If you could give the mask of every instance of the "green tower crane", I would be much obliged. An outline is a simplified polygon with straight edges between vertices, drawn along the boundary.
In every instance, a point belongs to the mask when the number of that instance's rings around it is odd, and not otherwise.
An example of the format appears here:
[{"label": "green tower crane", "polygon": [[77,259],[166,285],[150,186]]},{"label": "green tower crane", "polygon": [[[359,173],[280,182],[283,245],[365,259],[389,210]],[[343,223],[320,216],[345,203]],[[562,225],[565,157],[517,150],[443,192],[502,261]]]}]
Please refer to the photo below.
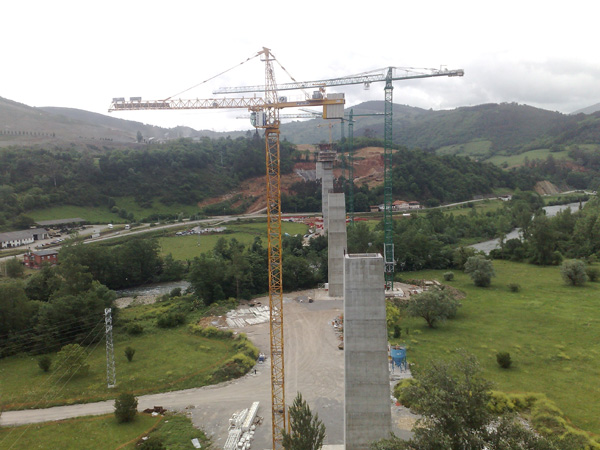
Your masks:
[{"label": "green tower crane", "polygon": [[[384,243],[385,279],[387,288],[392,289],[393,284],[395,260],[394,254],[392,205],[393,201],[392,192],[392,162],[393,128],[392,123],[393,107],[393,81],[447,76],[449,77],[464,76],[464,70],[402,68],[396,67],[385,68],[359,74],[329,79],[287,83],[276,85],[277,91],[288,90],[319,89],[313,93],[312,97],[322,95],[326,87],[361,84],[368,88],[372,82],[385,82],[385,89],[384,162]],[[217,94],[256,92],[264,92],[265,86],[242,86],[244,87],[220,88],[213,93]],[[394,71],[404,72],[395,75]]]}]

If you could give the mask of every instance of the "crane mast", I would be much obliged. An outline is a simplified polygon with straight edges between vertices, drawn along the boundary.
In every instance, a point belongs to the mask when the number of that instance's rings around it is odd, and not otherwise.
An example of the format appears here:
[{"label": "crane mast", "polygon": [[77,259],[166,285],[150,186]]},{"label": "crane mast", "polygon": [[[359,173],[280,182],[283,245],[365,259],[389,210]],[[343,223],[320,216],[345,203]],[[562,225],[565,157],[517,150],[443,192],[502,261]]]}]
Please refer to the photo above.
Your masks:
[{"label": "crane mast", "polygon": [[[385,82],[384,155],[384,265],[386,287],[393,290],[393,282],[395,266],[392,207],[393,202],[392,187],[392,168],[393,156],[392,152],[393,140],[393,81],[447,76],[448,77],[464,77],[464,70],[400,68],[389,67],[383,70],[378,70],[356,75],[321,80],[287,83],[278,85],[277,90],[287,90],[317,88],[323,93],[326,87],[358,84],[362,84],[367,88],[374,82]],[[223,87],[213,92],[213,94],[255,92],[263,90],[265,86],[246,86],[244,87]],[[401,74],[395,74],[394,70],[401,70]],[[353,210],[351,216],[353,221]]]},{"label": "crane mast", "polygon": [[178,99],[144,100],[140,97],[132,97],[128,100],[122,97],[113,98],[108,112],[136,110],[174,110],[243,108],[251,111],[251,120],[254,126],[265,129],[266,172],[266,191],[268,232],[268,271],[270,318],[271,382],[272,392],[272,428],[273,450],[282,449],[282,431],[286,429],[285,385],[284,380],[284,350],[282,260],[280,174],[280,109],[292,107],[300,107],[323,106],[323,118],[343,118],[343,108],[345,101],[342,94],[330,99],[321,94],[301,101],[288,101],[286,97],[278,98],[273,63],[274,57],[267,47],[256,54],[263,56],[265,64],[265,75],[264,98],[253,97],[249,98]]},{"label": "crane mast", "polygon": [[[266,167],[267,220],[268,226],[268,262],[270,318],[271,383],[272,393],[272,431],[273,449],[281,449],[282,441],[282,430],[286,429],[285,393],[284,372],[284,342],[282,262],[281,211],[280,177],[279,109],[272,106],[267,106],[264,111],[265,117]],[[269,49],[264,48],[265,72],[266,85],[265,94],[267,105],[274,105],[278,100],[272,61]]]}]

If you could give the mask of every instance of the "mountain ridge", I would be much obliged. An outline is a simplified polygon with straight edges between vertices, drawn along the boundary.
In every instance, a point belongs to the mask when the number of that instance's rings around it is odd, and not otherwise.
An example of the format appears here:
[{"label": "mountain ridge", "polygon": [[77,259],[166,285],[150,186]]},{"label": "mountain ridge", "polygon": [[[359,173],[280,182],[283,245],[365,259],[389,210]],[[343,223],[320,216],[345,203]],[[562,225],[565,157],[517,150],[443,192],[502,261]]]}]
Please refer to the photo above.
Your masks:
[{"label": "mountain ridge", "polygon": [[[398,145],[448,154],[469,154],[465,147],[478,147],[475,157],[486,159],[497,154],[517,154],[533,149],[574,144],[594,144],[600,141],[600,113],[568,115],[516,103],[489,103],[475,106],[466,106],[448,110],[430,110],[399,104],[393,104],[393,142]],[[63,145],[67,143],[94,148],[101,146],[109,148],[137,145],[138,131],[145,142],[170,140],[180,138],[215,138],[244,136],[248,131],[218,132],[207,130],[195,130],[189,127],[164,128],[73,108],[53,107],[33,107],[0,97],[0,146],[19,145]],[[314,144],[329,141],[330,137],[337,141],[343,135],[337,120],[310,119],[302,121],[281,122],[281,137],[295,144]],[[383,137],[384,117],[374,115],[383,113],[385,103],[381,101],[369,101],[346,109],[347,114],[352,110],[354,114],[353,136]],[[344,137],[349,133],[347,119],[344,124]]]}]

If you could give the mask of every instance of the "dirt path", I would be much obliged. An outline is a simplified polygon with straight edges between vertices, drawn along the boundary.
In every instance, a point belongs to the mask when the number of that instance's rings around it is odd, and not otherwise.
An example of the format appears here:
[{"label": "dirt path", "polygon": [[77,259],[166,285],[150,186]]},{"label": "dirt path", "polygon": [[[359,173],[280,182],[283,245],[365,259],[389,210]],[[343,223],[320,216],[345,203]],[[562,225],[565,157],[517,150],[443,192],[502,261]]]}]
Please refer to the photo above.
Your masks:
[{"label": "dirt path", "polygon": [[[297,392],[301,393],[326,426],[326,444],[343,444],[344,353],[338,349],[339,340],[330,322],[342,313],[342,299],[326,299],[313,291],[307,291],[284,296],[286,403],[291,404]],[[228,421],[233,413],[248,407],[255,401],[260,401],[259,415],[265,419],[257,429],[253,447],[258,449],[271,448],[271,420],[270,357],[265,364],[256,364],[256,374],[252,371],[242,378],[217,385],[166,393],[139,396],[139,410],[160,405],[170,410],[183,411],[189,414],[194,425],[205,430],[212,438],[217,448],[222,448],[227,437]],[[40,410],[7,411],[0,418],[0,425],[17,425],[89,415],[112,413],[114,401],[95,403],[57,407]],[[235,330],[246,333],[262,353],[269,354],[269,333],[268,322]],[[404,410],[393,407],[394,432],[405,437],[411,424]],[[305,302],[309,294],[316,299],[314,303]],[[267,298],[258,300],[265,304],[269,303]]]},{"label": "dirt path", "polygon": [[[330,321],[341,313],[342,300],[319,300],[314,303],[299,303],[296,299],[302,292],[284,298],[285,339],[286,403],[290,404],[298,391],[302,392],[303,396],[319,414],[327,428],[327,444],[343,444],[343,352],[337,349],[337,338]],[[239,379],[213,386],[159,394],[139,396],[139,410],[159,405],[169,409],[188,412],[194,424],[209,433],[217,447],[222,447],[227,436],[228,420],[234,412],[247,408],[255,401],[260,401],[259,415],[265,419],[255,434],[254,448],[271,448],[270,385],[270,357],[266,363],[257,365],[257,373],[252,372]],[[8,426],[69,418],[79,416],[112,413],[114,400],[95,403],[56,407],[39,410],[9,411],[0,415],[0,425]],[[268,322],[246,327],[237,331],[245,332],[264,354],[269,354],[269,335]],[[263,304],[269,300],[261,299]]]}]

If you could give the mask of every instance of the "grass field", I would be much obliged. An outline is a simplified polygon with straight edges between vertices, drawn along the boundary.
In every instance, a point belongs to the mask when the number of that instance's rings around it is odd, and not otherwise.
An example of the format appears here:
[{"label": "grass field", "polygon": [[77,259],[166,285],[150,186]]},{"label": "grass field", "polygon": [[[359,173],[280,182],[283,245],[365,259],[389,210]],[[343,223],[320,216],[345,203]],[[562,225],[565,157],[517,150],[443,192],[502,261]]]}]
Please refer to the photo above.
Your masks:
[{"label": "grass field", "polygon": [[[223,234],[179,236],[173,235],[162,237],[158,240],[161,250],[161,254],[164,255],[171,253],[174,259],[179,260],[190,260],[202,253],[211,252],[215,246],[216,242],[221,238],[228,240],[235,238],[241,243],[247,246],[251,245],[257,236],[261,238],[265,248],[267,244],[267,225],[265,221],[260,223],[236,224],[227,224],[225,225],[230,233]],[[299,234],[304,234],[308,231],[308,226],[300,223],[288,222],[282,222],[282,232],[292,235]]]},{"label": "grass field", "polygon": [[78,450],[84,449],[105,450],[134,450],[136,441],[153,428],[160,425],[163,417],[154,417],[140,413],[132,423],[118,424],[113,414],[93,417],[87,417],[6,428],[0,428],[0,449],[9,449]]},{"label": "grass field", "polygon": [[[600,384],[598,380],[600,376],[600,283],[588,283],[583,287],[571,287],[564,284],[558,267],[544,267],[501,261],[493,261],[497,274],[489,288],[476,288],[468,276],[460,272],[455,272],[455,280],[448,284],[466,293],[457,318],[430,330],[422,319],[404,318],[402,324],[405,341],[409,361],[420,364],[430,359],[447,358],[458,348],[466,349],[478,357],[487,377],[495,382],[499,390],[510,392],[543,392],[558,405],[576,427],[600,435]],[[405,279],[437,279],[443,283],[443,271],[428,271],[402,274]],[[508,370],[499,369],[494,355],[501,351],[510,352],[514,366]],[[521,292],[513,293],[508,288],[509,282],[521,285]],[[410,334],[406,337],[407,327]]]},{"label": "grass field", "polygon": [[[67,378],[61,368],[54,367],[46,374],[38,368],[37,357],[21,355],[2,359],[0,367],[0,409],[38,408],[53,405],[96,401],[115,398],[121,392],[132,392],[136,395],[202,386],[210,383],[213,372],[238,352],[233,340],[211,339],[188,333],[186,324],[170,330],[156,328],[156,319],[172,307],[172,300],[149,305],[139,306],[120,310],[115,321],[114,348],[117,377],[117,388],[107,389],[106,372],[106,352],[103,339],[88,348],[89,375]],[[144,333],[138,336],[130,336],[117,324],[134,323],[143,325]],[[132,363],[127,361],[124,350],[128,345],[136,350]],[[188,322],[192,323],[200,318],[203,313],[196,311],[188,315]],[[101,320],[94,332],[103,334],[105,321]]]},{"label": "grass field", "polygon": [[525,152],[520,154],[507,156],[505,155],[495,155],[490,158],[485,160],[485,162],[489,162],[499,166],[505,163],[510,167],[516,167],[524,164],[525,158],[530,160],[538,159],[545,160],[550,155],[552,155],[554,159],[558,160],[563,159],[571,159],[568,155],[568,151],[566,150],[558,152],[552,152],[548,149],[538,149]]},{"label": "grass field", "polygon": [[490,199],[476,202],[472,202],[473,207],[466,207],[458,206],[446,208],[441,208],[444,213],[452,214],[458,216],[469,215],[474,208],[479,214],[484,214],[488,212],[492,212],[497,210],[501,208],[505,205],[504,201],[496,199]]},{"label": "grass field", "polygon": [[485,140],[476,140],[464,144],[447,146],[440,148],[435,152],[439,155],[453,155],[466,156],[479,159],[485,159],[489,155],[492,143],[491,141]]},{"label": "grass field", "polygon": [[63,205],[26,212],[26,215],[37,221],[48,220],[71,218],[81,218],[93,224],[114,223],[127,223],[126,219],[121,218],[116,214],[111,213],[106,206],[90,207],[84,207],[69,205]]},{"label": "grass field", "polygon": [[15,427],[0,428],[0,449],[7,449],[79,450],[83,449],[106,450],[135,450],[135,443],[148,434],[159,437],[168,450],[184,450],[192,448],[191,440],[197,437],[203,448],[208,448],[210,442],[202,430],[194,428],[190,419],[181,414],[168,414],[164,417],[160,416],[155,417],[145,414],[138,414],[133,422],[124,424],[117,423],[114,414],[91,417],[87,417]]},{"label": "grass field", "polygon": [[[80,217],[94,224],[119,223],[128,223],[131,222],[110,211],[107,206],[86,206],[63,205],[29,211],[25,214],[37,221]],[[195,205],[187,205],[175,204],[167,206],[158,201],[154,201],[151,208],[142,208],[134,201],[133,197],[119,197],[114,199],[117,207],[125,210],[129,213],[133,213],[136,220],[140,220],[154,214],[169,215],[183,213],[185,218],[197,213],[201,210]]]}]

